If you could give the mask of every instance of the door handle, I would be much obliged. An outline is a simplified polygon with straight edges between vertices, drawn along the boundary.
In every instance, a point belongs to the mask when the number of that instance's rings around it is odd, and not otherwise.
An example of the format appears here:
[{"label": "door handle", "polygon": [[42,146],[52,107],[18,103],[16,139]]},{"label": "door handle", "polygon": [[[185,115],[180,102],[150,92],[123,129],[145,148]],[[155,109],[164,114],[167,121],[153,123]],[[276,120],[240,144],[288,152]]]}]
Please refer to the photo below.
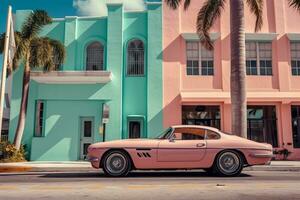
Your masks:
[{"label": "door handle", "polygon": [[204,143],[200,143],[195,146],[200,148],[202,147],[205,147],[205,144]]}]

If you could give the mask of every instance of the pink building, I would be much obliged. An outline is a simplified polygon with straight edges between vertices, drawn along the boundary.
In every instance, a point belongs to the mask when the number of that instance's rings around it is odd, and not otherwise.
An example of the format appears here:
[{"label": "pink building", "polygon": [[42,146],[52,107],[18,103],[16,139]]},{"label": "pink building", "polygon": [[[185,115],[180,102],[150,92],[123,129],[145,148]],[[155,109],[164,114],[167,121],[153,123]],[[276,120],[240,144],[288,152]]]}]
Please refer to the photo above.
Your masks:
[{"label": "pink building", "polygon": [[[258,33],[254,33],[255,18],[246,7],[246,34],[247,74],[248,120],[248,137],[255,141],[271,143],[278,150],[288,149],[291,153],[287,159],[300,159],[300,14],[293,9],[289,7],[286,0],[265,0],[264,13],[264,24],[262,30]],[[195,26],[197,13],[204,0],[193,1],[188,11],[184,11],[183,8],[176,11],[171,10],[164,4],[163,28],[164,40],[163,47],[164,51],[163,58],[164,62],[163,66],[164,84],[163,88],[164,100],[164,127],[179,124],[204,124],[217,127],[224,131],[231,131],[230,72],[230,12],[229,3],[227,3],[220,19],[216,22],[211,31],[211,36],[214,41],[215,50],[210,52],[202,48],[195,30]],[[277,156],[282,159],[282,154]]]}]

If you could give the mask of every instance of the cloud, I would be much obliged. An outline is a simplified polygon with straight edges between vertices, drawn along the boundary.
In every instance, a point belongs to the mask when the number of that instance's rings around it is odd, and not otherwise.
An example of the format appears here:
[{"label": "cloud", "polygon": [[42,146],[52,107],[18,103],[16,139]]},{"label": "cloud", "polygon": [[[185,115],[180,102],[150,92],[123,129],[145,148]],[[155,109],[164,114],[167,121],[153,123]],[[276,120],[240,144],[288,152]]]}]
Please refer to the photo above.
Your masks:
[{"label": "cloud", "polygon": [[106,3],[111,3],[122,2],[125,10],[143,10],[145,9],[145,5],[144,0],[73,0],[73,6],[77,11],[78,15],[85,16],[107,16],[107,8]]}]

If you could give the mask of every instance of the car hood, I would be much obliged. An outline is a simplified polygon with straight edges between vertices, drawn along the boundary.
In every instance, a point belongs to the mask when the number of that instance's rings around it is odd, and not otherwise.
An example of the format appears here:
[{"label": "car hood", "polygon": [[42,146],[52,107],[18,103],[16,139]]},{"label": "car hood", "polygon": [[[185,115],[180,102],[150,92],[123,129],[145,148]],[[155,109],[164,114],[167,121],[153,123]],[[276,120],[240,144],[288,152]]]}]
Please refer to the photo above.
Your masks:
[{"label": "car hood", "polygon": [[160,140],[158,139],[125,139],[123,140],[117,140],[105,142],[101,142],[97,143],[91,145],[92,148],[140,148],[157,148]]}]

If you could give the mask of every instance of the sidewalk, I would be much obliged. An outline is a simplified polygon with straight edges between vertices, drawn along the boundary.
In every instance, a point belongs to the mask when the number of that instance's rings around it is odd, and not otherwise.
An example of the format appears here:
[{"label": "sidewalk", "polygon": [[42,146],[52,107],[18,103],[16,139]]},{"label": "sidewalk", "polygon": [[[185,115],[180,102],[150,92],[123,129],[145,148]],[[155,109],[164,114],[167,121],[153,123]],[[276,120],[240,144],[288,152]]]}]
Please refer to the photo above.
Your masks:
[{"label": "sidewalk", "polygon": [[[80,172],[85,172],[100,171],[92,168],[89,162],[79,161],[73,161],[59,162],[61,161],[53,162],[44,162],[31,162],[9,163],[0,163],[0,173],[19,172],[75,172],[73,171]],[[248,171],[300,171],[300,161],[272,161],[270,165],[262,166],[258,166],[248,167],[243,170]]]},{"label": "sidewalk", "polygon": [[245,168],[245,171],[300,171],[300,161],[272,161],[270,165],[254,166]]}]

